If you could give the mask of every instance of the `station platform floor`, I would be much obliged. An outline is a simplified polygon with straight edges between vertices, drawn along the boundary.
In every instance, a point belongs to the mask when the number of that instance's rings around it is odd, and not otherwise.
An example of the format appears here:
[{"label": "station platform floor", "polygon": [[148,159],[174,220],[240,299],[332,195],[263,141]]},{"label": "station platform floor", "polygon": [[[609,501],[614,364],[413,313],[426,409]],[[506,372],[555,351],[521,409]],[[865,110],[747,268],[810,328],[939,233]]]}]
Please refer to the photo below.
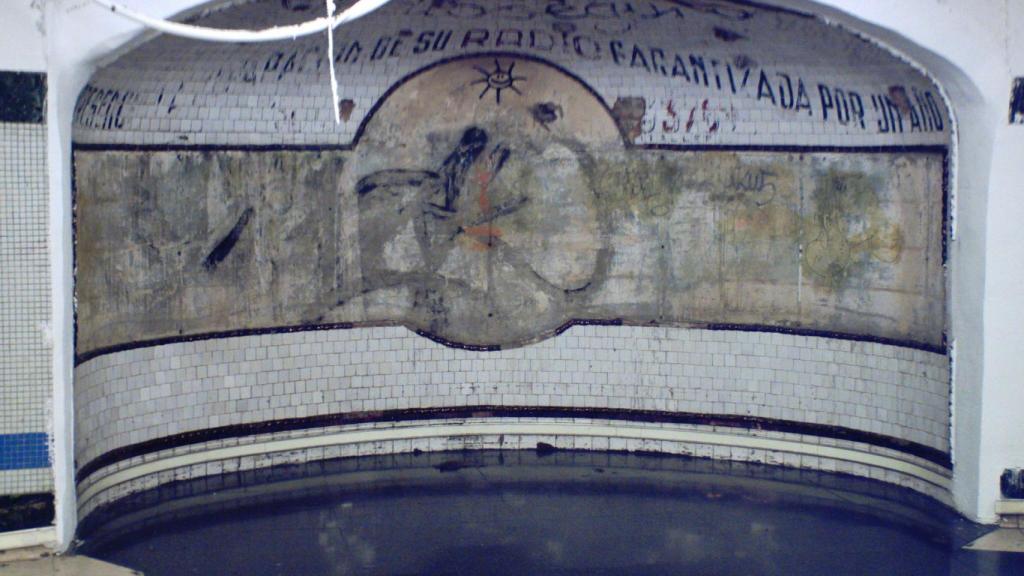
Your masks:
[{"label": "station platform floor", "polygon": [[941,504],[908,490],[862,478],[779,467],[645,454],[552,451],[541,448],[536,451],[468,451],[353,458],[243,472],[172,484],[130,497],[91,515],[81,527],[76,552],[153,576],[207,574],[259,576],[281,575],[544,574],[569,575],[653,574],[732,575],[1024,575],[1024,554],[971,550],[963,548],[995,529],[969,522]]}]

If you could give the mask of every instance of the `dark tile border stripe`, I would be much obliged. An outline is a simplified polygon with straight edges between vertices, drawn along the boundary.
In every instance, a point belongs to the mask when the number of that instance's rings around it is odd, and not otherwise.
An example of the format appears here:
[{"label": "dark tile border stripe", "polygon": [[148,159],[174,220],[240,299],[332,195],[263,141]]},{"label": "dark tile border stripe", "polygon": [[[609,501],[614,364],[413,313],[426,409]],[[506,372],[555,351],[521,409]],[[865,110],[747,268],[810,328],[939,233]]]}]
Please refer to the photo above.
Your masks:
[{"label": "dark tile border stripe", "polygon": [[[923,144],[919,145],[879,145],[875,146],[811,145],[708,144],[696,144],[630,143],[626,145],[629,149],[683,152],[751,152],[786,153],[848,153],[867,154],[932,153],[944,155],[948,153],[948,146]],[[313,152],[351,152],[356,144],[326,144],[304,145],[273,144],[263,145],[219,144],[129,144],[85,143],[75,142],[72,151],[95,152]]]},{"label": "dark tile border stripe", "polygon": [[915,349],[936,354],[947,354],[946,334],[942,335],[942,343],[938,345],[920,342],[867,335],[850,334],[825,330],[794,328],[780,326],[717,323],[704,326],[707,330],[775,333],[800,336],[838,339],[857,342],[868,342],[897,347]]},{"label": "dark tile border stripe", "polygon": [[397,325],[393,323],[360,324],[348,323],[330,323],[328,324],[316,324],[228,330],[188,335],[164,337],[147,340],[128,342],[92,350],[75,356],[75,365],[77,366],[101,356],[137,349],[170,344],[269,334],[282,334],[296,332],[339,330],[361,327],[384,327]]},{"label": "dark tile border stripe", "polygon": [[80,483],[99,470],[125,460],[165,450],[219,440],[282,432],[353,424],[403,422],[445,419],[478,418],[565,418],[610,420],[649,423],[691,424],[732,428],[762,430],[822,437],[862,443],[903,452],[951,470],[952,462],[949,454],[925,445],[875,433],[836,426],[748,416],[707,414],[645,410],[626,410],[602,408],[538,407],[482,406],[406,409],[344,413],[231,425],[182,433],[133,444],[109,451],[86,463],[78,469],[76,481]]},{"label": "dark tile border stripe", "polygon": [[41,73],[0,71],[0,122],[39,124],[45,122],[45,107],[47,84],[45,74]]},{"label": "dark tile border stripe", "polygon": [[687,324],[644,322],[631,322],[621,319],[572,319],[552,331],[543,333],[529,341],[490,345],[479,345],[456,342],[417,328],[394,322],[337,323],[298,325],[230,330],[160,338],[123,343],[91,350],[75,356],[76,367],[98,357],[120,352],[170,344],[249,336],[313,331],[346,330],[361,328],[392,327],[402,326],[418,335],[450,348],[474,351],[491,352],[517,348],[539,342],[561,334],[575,326],[628,326],[723,331],[760,332],[836,339],[858,342],[868,342],[944,355],[947,351],[946,338],[944,333],[942,343],[938,344],[813,329],[794,328],[782,326],[717,323],[693,323]]},{"label": "dark tile border stripe", "polygon": [[[55,518],[54,499],[54,493],[32,493],[17,495],[0,495],[0,533],[17,531],[52,526]],[[0,568],[8,565],[0,559]]]}]

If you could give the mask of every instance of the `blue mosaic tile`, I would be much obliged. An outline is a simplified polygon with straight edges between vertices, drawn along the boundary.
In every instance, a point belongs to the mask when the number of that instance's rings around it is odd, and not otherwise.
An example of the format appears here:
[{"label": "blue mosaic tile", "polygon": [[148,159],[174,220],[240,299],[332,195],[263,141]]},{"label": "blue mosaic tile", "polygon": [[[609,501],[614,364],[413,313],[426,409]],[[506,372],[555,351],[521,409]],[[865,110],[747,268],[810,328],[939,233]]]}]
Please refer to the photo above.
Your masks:
[{"label": "blue mosaic tile", "polygon": [[0,470],[12,470],[36,468],[45,468],[50,466],[50,460],[47,433],[24,433],[22,434],[8,434],[0,435]]}]

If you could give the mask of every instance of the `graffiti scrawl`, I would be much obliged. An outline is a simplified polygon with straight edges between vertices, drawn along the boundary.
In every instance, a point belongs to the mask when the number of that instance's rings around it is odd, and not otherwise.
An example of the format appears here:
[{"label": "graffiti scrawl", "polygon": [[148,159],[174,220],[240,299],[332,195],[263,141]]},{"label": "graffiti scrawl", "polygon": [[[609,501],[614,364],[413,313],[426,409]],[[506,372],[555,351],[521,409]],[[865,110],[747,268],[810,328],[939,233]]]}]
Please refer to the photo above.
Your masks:
[{"label": "graffiti scrawl", "polygon": [[516,87],[515,83],[519,81],[525,81],[527,77],[517,76],[514,75],[515,62],[510,63],[507,68],[503,68],[500,62],[496,58],[494,61],[494,69],[490,70],[477,66],[474,67],[483,77],[472,82],[473,85],[484,85],[483,91],[480,92],[479,97],[481,100],[489,92],[493,90],[495,95],[496,103],[501,104],[501,95],[503,90],[510,90],[522,96],[522,92]]}]

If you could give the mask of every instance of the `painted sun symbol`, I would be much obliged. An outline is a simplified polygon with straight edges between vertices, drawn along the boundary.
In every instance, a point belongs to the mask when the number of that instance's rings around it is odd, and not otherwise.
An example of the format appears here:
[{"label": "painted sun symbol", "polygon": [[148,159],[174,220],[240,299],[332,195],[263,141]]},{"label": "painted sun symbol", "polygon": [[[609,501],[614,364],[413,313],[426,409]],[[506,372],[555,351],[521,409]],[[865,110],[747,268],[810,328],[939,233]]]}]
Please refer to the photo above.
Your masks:
[{"label": "painted sun symbol", "polygon": [[515,66],[515,62],[510,63],[507,69],[503,69],[499,61],[495,59],[495,70],[488,70],[478,66],[473,68],[484,76],[470,84],[484,84],[485,86],[479,97],[481,100],[492,88],[495,92],[497,104],[501,104],[501,91],[508,89],[522,95],[520,91],[515,85],[516,81],[526,80],[526,77],[515,76],[513,72]]}]

